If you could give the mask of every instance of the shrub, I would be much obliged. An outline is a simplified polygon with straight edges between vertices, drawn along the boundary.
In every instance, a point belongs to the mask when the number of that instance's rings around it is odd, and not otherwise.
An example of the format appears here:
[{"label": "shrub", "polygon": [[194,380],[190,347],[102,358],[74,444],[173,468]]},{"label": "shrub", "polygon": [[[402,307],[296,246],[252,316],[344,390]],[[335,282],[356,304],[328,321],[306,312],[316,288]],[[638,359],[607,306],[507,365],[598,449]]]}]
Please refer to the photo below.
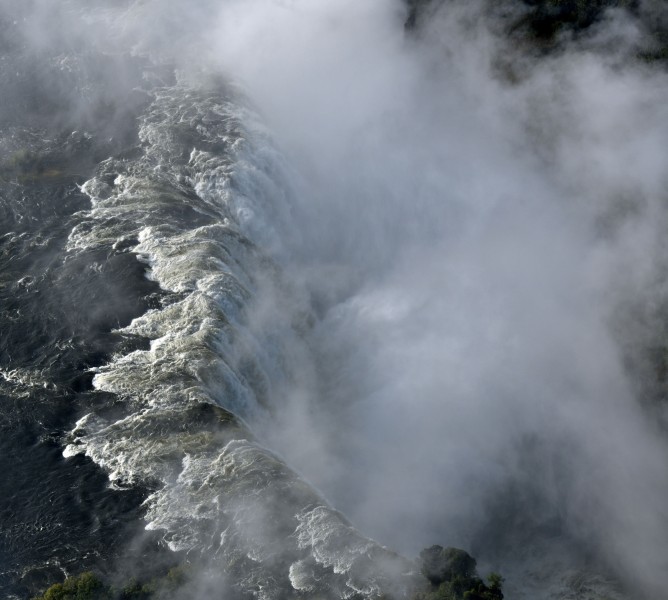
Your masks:
[{"label": "shrub", "polygon": [[421,571],[430,584],[429,588],[414,595],[413,600],[504,600],[501,586],[503,579],[499,574],[493,573],[488,576],[488,585],[477,575],[475,559],[463,550],[455,548],[444,548],[440,546],[433,546],[424,550],[420,554],[422,565]]},{"label": "shrub", "polygon": [[92,572],[86,572],[76,577],[69,577],[62,583],[55,584],[48,588],[44,594],[35,598],[34,600],[112,600],[111,590],[104,585]]}]

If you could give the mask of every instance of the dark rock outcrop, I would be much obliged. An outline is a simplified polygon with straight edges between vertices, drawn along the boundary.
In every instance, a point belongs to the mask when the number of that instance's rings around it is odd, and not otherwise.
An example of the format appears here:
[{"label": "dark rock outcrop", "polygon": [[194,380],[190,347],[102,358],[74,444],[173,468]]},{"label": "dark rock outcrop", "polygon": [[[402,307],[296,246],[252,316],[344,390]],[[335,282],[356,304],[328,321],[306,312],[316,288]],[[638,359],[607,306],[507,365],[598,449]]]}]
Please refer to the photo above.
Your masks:
[{"label": "dark rock outcrop", "polygon": [[[601,21],[609,10],[614,9],[627,11],[646,35],[643,47],[640,52],[641,58],[651,60],[668,58],[668,3],[662,0],[482,0],[481,5],[482,11],[494,16],[508,36],[531,42],[543,49],[558,48],[560,37],[565,33],[575,36],[584,35],[592,26]],[[438,10],[447,10],[447,5],[455,5],[458,0],[406,0],[408,7],[408,13],[405,25],[407,30],[419,30]]]}]

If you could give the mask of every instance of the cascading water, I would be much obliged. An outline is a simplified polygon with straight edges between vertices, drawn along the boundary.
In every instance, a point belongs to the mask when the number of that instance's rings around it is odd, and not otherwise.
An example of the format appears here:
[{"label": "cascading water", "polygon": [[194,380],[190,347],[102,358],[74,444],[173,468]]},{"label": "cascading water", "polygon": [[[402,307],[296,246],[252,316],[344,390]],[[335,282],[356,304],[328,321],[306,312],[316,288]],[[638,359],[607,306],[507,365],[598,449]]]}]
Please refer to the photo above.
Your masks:
[{"label": "cascading water", "polygon": [[[252,128],[252,115],[220,88],[209,91],[179,84],[158,91],[140,122],[141,157],[105,161],[81,189],[91,197],[92,208],[69,236],[68,252],[92,251],[97,245],[126,247],[151,267],[147,275],[172,294],[172,301],[137,318],[117,333],[151,340],[150,348],[116,356],[114,360],[96,370],[93,387],[122,399],[128,408],[120,419],[109,420],[90,412],[79,421],[64,455],[84,453],[108,471],[113,485],[126,486],[149,481],[159,488],[146,499],[148,528],[161,530],[171,549],[219,557],[223,568],[235,564],[237,594],[280,599],[300,591],[334,597],[375,596],[411,572],[410,564],[360,536],[289,468],[256,440],[246,424],[259,420],[260,414],[280,411],[276,390],[291,373],[286,348],[293,353],[308,326],[309,311],[282,281],[279,267],[247,236],[255,228],[268,236],[283,209],[279,203],[285,194],[264,169],[280,174],[280,166],[271,161],[269,141]],[[264,323],[250,317],[263,294],[271,294],[272,312]],[[375,568],[373,556],[388,563],[384,569]]]},{"label": "cascading water", "polygon": [[134,576],[162,561],[195,564],[197,598],[410,598],[424,582],[412,555],[434,543],[465,547],[479,558],[482,571],[501,570],[508,598],[648,598],[664,587],[668,537],[665,416],[653,357],[665,351],[663,332],[666,210],[664,95],[668,82],[662,71],[634,58],[642,32],[628,13],[614,12],[585,38],[564,41],[565,51],[538,57],[511,47],[498,32],[500,19],[524,9],[484,10],[484,2],[440,4],[418,38],[405,37],[402,1],[208,1],[187,7],[178,2],[130,2],[1,5],[3,108],[0,112],[1,296],[0,390],[7,480],[1,505],[0,586],[7,597],[24,598],[66,574],[94,567],[117,579],[127,556]]}]

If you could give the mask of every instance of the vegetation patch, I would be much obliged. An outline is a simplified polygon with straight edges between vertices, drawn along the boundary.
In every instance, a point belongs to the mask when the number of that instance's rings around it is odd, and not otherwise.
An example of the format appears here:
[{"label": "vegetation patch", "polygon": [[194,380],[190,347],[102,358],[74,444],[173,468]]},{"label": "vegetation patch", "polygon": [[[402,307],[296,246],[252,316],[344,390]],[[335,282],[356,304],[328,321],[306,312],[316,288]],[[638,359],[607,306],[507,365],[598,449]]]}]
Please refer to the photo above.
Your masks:
[{"label": "vegetation patch", "polygon": [[133,579],[120,588],[107,584],[92,572],[86,572],[74,577],[69,577],[62,583],[57,583],[48,588],[44,593],[33,598],[33,600],[167,600],[172,597],[174,593],[188,585],[190,578],[190,570],[186,567],[174,567],[163,577],[155,578],[147,582],[143,582]]},{"label": "vegetation patch", "polygon": [[503,579],[499,574],[493,573],[489,575],[486,582],[478,576],[476,568],[476,560],[463,550],[455,548],[446,548],[436,545],[421,551],[420,556],[422,573],[429,583],[424,590],[417,592],[411,600],[502,600],[504,596],[501,588]]}]

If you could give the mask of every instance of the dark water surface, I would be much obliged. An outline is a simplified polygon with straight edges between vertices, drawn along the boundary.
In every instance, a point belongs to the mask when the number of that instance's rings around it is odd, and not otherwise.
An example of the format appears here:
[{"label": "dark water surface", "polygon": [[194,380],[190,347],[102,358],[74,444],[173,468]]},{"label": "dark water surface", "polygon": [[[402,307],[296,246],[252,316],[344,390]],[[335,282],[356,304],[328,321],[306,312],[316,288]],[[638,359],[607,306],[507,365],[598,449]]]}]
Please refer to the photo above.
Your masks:
[{"label": "dark water surface", "polygon": [[[159,287],[145,278],[145,266],[126,250],[109,248],[73,255],[65,251],[67,238],[79,219],[76,212],[88,209],[91,201],[78,188],[92,173],[96,162],[136,140],[135,118],[127,113],[122,127],[116,127],[119,140],[100,139],[101,130],[91,132],[63,129],[57,120],[49,127],[28,127],[25,121],[40,122],[57,95],[40,88],[42,73],[32,71],[17,87],[3,80],[3,89],[11,94],[7,106],[21,114],[0,131],[0,287],[0,493],[0,596],[24,596],[62,577],[62,572],[75,573],[87,568],[103,569],[106,562],[128,552],[127,544],[135,538],[145,496],[143,489],[111,490],[106,473],[83,455],[65,459],[62,454],[63,438],[81,415],[97,403],[111,410],[118,401],[109,394],[92,394],[92,369],[104,363],[113,353],[141,346],[143,342],[110,332],[161,301]],[[19,55],[4,55],[4,61],[25,59]],[[2,114],[9,121],[10,110]]]}]

